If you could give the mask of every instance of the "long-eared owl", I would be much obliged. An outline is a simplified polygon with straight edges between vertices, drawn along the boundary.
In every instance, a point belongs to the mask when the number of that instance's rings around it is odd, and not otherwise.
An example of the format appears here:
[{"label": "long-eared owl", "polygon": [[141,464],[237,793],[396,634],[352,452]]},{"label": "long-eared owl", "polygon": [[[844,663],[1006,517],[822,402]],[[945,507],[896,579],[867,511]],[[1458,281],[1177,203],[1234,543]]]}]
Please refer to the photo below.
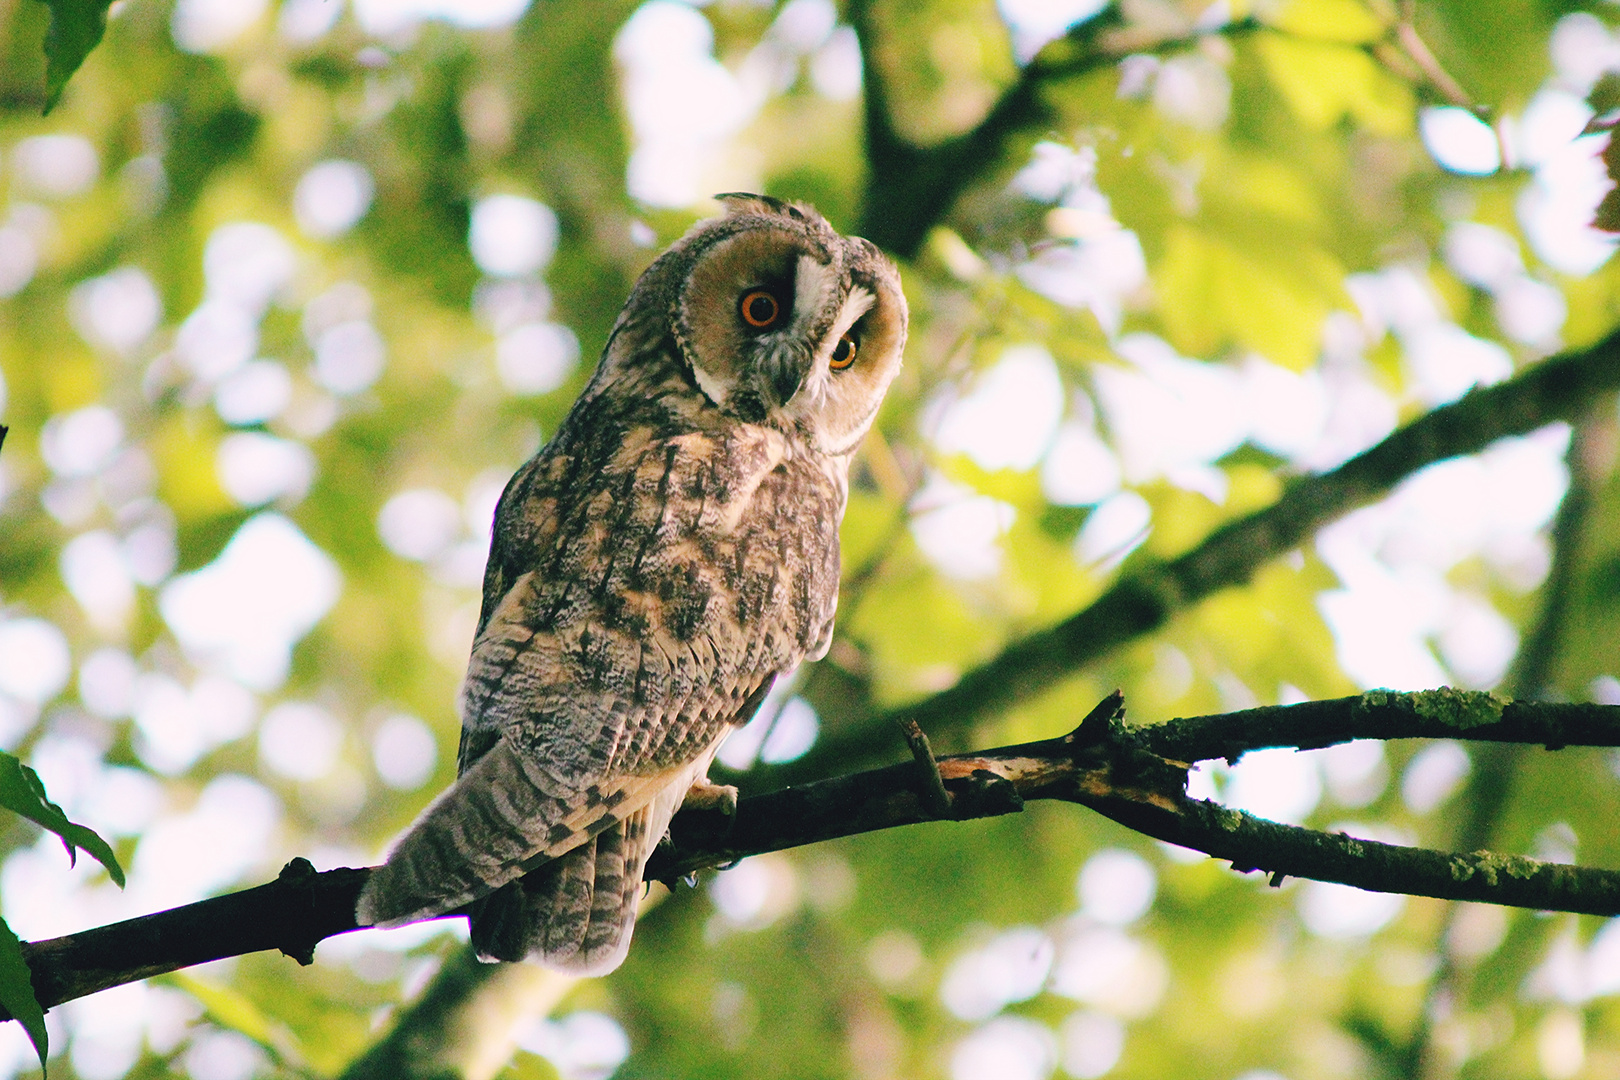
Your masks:
[{"label": "long-eared owl", "polygon": [[642,275],[618,318],[595,374],[551,441],[511,479],[497,507],[479,625],[462,694],[459,779],[422,814],[366,884],[356,911],[361,925],[397,925],[471,905],[472,941],[485,959],[536,958],[550,966],[587,973],[612,970],[627,953],[645,861],[728,733],[750,719],[777,676],[825,653],[831,640],[840,571],[838,530],[846,502],[849,464],[900,365],[908,315],[896,268],[871,243],[837,234],[814,210],[763,196],[724,196],[726,216],[696,225]]}]

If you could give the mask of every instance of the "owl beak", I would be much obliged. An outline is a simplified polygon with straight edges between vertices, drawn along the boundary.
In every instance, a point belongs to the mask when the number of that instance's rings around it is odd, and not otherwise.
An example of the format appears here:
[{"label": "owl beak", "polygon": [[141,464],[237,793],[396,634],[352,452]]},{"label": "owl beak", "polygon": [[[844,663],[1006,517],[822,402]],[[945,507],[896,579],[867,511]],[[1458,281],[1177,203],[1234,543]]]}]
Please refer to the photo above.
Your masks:
[{"label": "owl beak", "polygon": [[768,379],[778,405],[785,406],[798,391],[803,381],[807,365],[801,363],[799,358],[794,356],[778,354],[772,363],[766,364]]}]

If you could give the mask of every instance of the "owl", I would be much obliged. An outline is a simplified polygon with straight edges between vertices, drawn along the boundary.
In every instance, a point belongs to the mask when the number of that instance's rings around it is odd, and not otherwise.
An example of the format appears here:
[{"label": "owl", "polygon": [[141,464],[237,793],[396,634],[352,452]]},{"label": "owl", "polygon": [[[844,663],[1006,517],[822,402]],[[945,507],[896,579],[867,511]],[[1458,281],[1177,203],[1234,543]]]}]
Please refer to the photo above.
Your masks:
[{"label": "owl", "polygon": [[595,374],[549,444],[515,474],[498,502],[477,633],[461,697],[459,777],[415,822],[367,883],[356,906],[360,925],[394,926],[469,906],[472,942],[485,960],[533,958],[551,967],[587,974],[613,970],[627,953],[645,864],[683,800],[736,797],[708,783],[707,769],[726,734],[750,720],[778,676],[826,653],[832,636],[840,569],[838,529],[845,508],[850,463],[901,363],[908,313],[895,266],[868,241],[841,236],[811,208],[762,196],[727,195],[725,216],[696,225],[643,273],[618,317]]}]

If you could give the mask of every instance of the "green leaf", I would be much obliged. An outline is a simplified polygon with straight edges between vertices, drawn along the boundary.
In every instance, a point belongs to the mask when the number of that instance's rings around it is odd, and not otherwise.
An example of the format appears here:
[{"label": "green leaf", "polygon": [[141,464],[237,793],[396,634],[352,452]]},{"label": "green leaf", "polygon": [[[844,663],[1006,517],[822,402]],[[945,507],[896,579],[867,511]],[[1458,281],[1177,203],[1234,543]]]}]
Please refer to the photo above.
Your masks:
[{"label": "green leaf", "polygon": [[[1620,231],[1620,185],[1606,192],[1597,208],[1592,223],[1595,228],[1612,233]],[[1612,135],[1600,153],[1609,179],[1620,183],[1620,139]]]},{"label": "green leaf", "polygon": [[1271,79],[1300,120],[1313,130],[1324,131],[1336,126],[1346,114],[1374,134],[1391,138],[1409,136],[1415,125],[1416,100],[1411,87],[1379,66],[1363,48],[1326,41],[1305,40],[1278,35],[1265,35],[1257,40],[1257,51]]},{"label": "green leaf", "polygon": [[37,1000],[31,980],[31,971],[23,956],[19,940],[4,921],[0,918],[0,1005],[22,1024],[35,1048],[43,1072],[48,1048],[48,1037],[44,1019],[44,1011]]},{"label": "green leaf", "polygon": [[180,988],[193,996],[203,1007],[209,1019],[220,1026],[236,1031],[256,1043],[278,1064],[289,1068],[303,1070],[304,1057],[295,1037],[285,1023],[267,1014],[253,999],[236,988],[211,983],[184,971],[177,971],[165,977],[163,981]]},{"label": "green leaf", "polygon": [[1596,114],[1600,117],[1620,107],[1620,73],[1612,72],[1606,73],[1595,83],[1586,100]]},{"label": "green leaf", "polygon": [[98,860],[121,888],[125,882],[124,874],[110,846],[93,830],[70,821],[59,806],[49,801],[43,784],[36,773],[10,753],[0,752],[0,805],[29,819],[61,837],[70,854],[70,865],[76,858],[76,850],[81,847]]},{"label": "green leaf", "polygon": [[1167,338],[1188,356],[1211,356],[1234,342],[1294,371],[1306,371],[1316,360],[1323,320],[1341,299],[1344,270],[1329,253],[1310,243],[1278,244],[1252,229],[1248,235],[1221,234],[1189,225],[1176,225],[1167,236],[1166,251],[1154,273]]},{"label": "green leaf", "polygon": [[58,101],[69,79],[89,54],[101,41],[105,31],[110,0],[41,0],[48,5],[51,15],[44,44],[47,61],[45,113],[49,113]]},{"label": "green leaf", "polygon": [[1291,0],[1266,16],[1267,23],[1294,36],[1310,39],[1359,44],[1375,41],[1386,35],[1390,30],[1366,5],[1355,0]]}]

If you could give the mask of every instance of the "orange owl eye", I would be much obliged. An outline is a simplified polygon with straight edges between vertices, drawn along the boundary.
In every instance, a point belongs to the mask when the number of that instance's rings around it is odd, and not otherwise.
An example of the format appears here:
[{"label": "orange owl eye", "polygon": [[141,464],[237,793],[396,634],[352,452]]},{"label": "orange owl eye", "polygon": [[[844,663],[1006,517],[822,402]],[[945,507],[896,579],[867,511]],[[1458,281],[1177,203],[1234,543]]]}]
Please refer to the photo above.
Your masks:
[{"label": "orange owl eye", "polygon": [[756,289],[745,294],[739,304],[739,311],[744,321],[754,328],[768,328],[777,322],[781,314],[781,307],[777,299],[768,291]]},{"label": "orange owl eye", "polygon": [[845,334],[840,339],[829,361],[829,367],[834,370],[842,370],[851,366],[857,357],[858,349],[856,342],[851,335]]}]

